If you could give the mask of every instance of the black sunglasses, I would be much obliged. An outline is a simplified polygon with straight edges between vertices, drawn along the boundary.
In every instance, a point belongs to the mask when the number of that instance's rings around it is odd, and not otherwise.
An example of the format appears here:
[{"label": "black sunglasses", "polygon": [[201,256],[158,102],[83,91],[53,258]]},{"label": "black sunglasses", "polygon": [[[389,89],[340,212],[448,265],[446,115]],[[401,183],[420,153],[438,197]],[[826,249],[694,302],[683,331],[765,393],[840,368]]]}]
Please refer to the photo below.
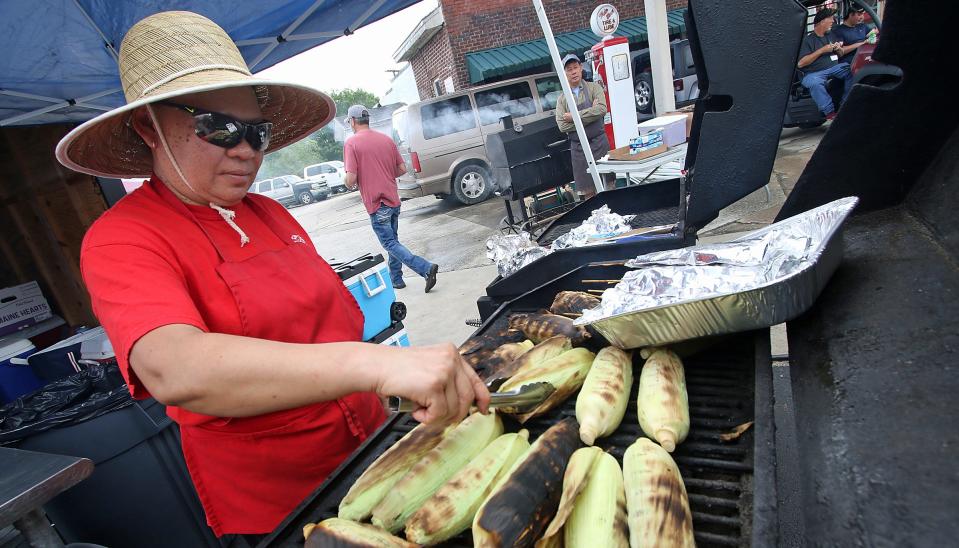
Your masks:
[{"label": "black sunglasses", "polygon": [[185,111],[193,116],[196,135],[205,141],[216,146],[229,149],[235,147],[244,139],[257,151],[265,151],[268,147],[271,139],[273,126],[271,122],[263,120],[256,122],[244,122],[228,115],[167,101],[157,103]]}]

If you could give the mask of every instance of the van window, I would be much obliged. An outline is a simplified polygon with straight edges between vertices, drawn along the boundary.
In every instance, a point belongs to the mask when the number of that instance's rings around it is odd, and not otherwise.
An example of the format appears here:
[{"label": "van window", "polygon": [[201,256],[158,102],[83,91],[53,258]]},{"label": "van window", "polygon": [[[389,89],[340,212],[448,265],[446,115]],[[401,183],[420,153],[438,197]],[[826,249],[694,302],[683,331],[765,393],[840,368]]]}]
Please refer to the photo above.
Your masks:
[{"label": "van window", "polygon": [[541,78],[536,80],[537,93],[541,101],[543,110],[555,110],[558,99],[563,93],[561,85],[557,77]]},{"label": "van window", "polygon": [[432,139],[455,133],[476,127],[475,117],[467,95],[458,97],[421,106],[421,113],[424,139]]},{"label": "van window", "polygon": [[401,146],[405,146],[409,144],[408,129],[408,120],[407,109],[394,111],[392,115],[393,125],[399,140],[398,145]]},{"label": "van window", "polygon": [[524,116],[535,113],[535,104],[533,100],[529,84],[526,81],[474,93],[479,112],[481,124],[485,125],[499,122],[502,117],[509,115],[516,117]]}]

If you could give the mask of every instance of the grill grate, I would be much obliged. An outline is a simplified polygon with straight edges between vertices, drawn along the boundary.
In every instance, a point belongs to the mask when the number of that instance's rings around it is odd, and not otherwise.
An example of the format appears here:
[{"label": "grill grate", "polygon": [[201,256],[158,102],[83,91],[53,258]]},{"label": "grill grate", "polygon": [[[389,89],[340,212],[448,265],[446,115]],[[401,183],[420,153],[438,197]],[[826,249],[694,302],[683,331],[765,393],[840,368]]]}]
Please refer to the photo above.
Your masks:
[{"label": "grill grate", "polygon": [[[719,435],[754,418],[754,342],[750,334],[725,338],[711,349],[684,358],[691,419],[690,434],[673,455],[682,474],[689,496],[697,545],[701,547],[749,546],[751,537],[753,446],[752,429],[733,442],[721,442]],[[353,459],[344,463],[337,472],[293,513],[271,538],[260,546],[302,546],[302,526],[335,516],[338,504],[350,486],[372,461],[416,425],[413,418],[403,415],[391,419],[391,425],[369,440]],[[635,381],[630,403],[620,428],[611,436],[598,440],[596,444],[615,456],[621,463],[625,449],[643,434],[638,424],[635,396],[642,360],[636,352]],[[528,422],[524,427],[530,430],[531,441],[560,419],[575,415],[575,396],[560,408]],[[445,546],[472,546],[468,532],[447,542]],[[507,430],[516,431],[520,426],[506,419]],[[507,321],[503,314],[491,328],[495,328]]]},{"label": "grill grate", "polygon": [[[652,227],[654,226],[669,225],[677,223],[679,218],[678,208],[675,206],[670,206],[641,212],[636,214],[630,224],[632,228]],[[544,246],[551,245],[554,241],[582,224],[581,222],[560,224],[552,226],[541,235],[537,240],[539,244]]]}]

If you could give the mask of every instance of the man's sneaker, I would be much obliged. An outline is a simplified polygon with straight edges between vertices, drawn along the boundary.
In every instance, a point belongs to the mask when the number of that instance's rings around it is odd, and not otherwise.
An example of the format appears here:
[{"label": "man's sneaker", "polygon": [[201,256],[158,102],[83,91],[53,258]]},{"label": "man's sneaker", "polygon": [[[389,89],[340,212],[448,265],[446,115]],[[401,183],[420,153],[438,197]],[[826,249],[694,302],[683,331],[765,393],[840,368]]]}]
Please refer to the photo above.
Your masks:
[{"label": "man's sneaker", "polygon": [[430,268],[429,272],[426,278],[425,291],[427,294],[434,287],[437,281],[438,265],[434,263]]},{"label": "man's sneaker", "polygon": [[402,289],[406,288],[406,285],[404,281],[400,281],[398,282],[393,282],[393,285],[392,283],[394,289]]},{"label": "man's sneaker", "polygon": [[827,121],[831,121],[836,117],[837,113],[834,111],[825,116],[825,117]]}]

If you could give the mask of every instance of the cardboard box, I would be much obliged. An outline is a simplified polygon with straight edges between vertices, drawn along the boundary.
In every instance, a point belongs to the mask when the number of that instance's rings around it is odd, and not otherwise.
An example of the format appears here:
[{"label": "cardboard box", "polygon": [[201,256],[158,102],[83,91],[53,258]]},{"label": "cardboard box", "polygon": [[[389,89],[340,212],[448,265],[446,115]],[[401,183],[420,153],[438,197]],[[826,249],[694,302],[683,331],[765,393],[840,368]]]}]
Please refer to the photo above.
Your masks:
[{"label": "cardboard box", "polygon": [[686,129],[687,123],[685,114],[676,114],[678,115],[661,116],[643,122],[638,126],[640,133],[644,133],[661,128],[663,129],[663,136],[666,146],[671,147],[679,145],[686,142],[687,133]]},{"label": "cardboard box", "polygon": [[15,332],[33,325],[50,318],[52,314],[48,302],[44,298],[37,282],[33,281],[26,284],[0,289],[0,336]]},{"label": "cardboard box", "polygon": [[664,144],[645,151],[632,154],[629,146],[620,147],[609,151],[608,156],[609,160],[630,161],[637,161],[652,157],[666,152],[668,147]]}]

